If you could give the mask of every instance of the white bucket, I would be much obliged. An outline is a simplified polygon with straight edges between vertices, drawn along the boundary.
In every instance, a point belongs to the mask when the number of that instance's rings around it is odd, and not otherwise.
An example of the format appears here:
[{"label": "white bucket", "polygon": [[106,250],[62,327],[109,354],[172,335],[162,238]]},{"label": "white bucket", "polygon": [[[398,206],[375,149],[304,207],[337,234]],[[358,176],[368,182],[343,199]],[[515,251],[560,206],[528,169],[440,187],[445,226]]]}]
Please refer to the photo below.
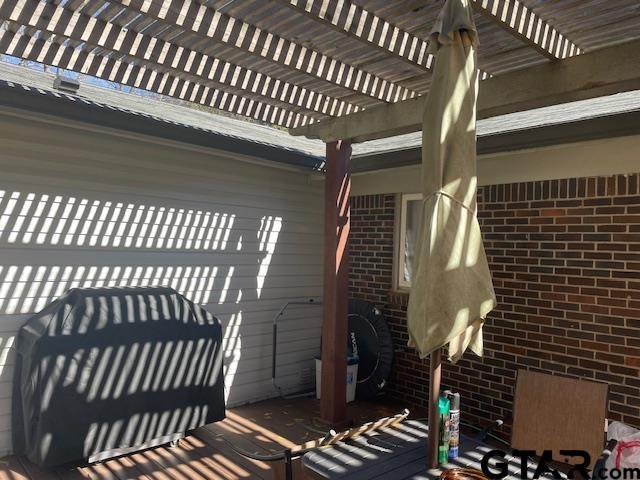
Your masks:
[{"label": "white bucket", "polygon": [[[354,401],[356,392],[357,380],[358,364],[356,363],[347,366],[346,385],[346,399],[347,403]],[[321,370],[322,364],[321,360],[316,358],[315,360],[316,372],[316,398],[320,400],[321,394]]]}]

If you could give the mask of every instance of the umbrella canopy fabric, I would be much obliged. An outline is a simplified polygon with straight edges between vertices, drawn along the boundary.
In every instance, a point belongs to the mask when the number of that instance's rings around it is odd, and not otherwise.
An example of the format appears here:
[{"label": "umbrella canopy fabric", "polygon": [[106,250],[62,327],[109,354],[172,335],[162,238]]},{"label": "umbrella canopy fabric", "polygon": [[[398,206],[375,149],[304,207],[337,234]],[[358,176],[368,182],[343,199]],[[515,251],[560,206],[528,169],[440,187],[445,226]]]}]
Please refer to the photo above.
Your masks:
[{"label": "umbrella canopy fabric", "polygon": [[423,118],[423,211],[414,260],[411,292],[408,307],[409,345],[415,347],[422,358],[448,343],[448,359],[456,362],[469,346],[477,355],[482,355],[482,327],[485,317],[497,304],[476,214],[476,105],[478,86],[478,74],[476,50],[478,39],[469,0],[447,0],[431,33],[429,50],[437,57]]}]

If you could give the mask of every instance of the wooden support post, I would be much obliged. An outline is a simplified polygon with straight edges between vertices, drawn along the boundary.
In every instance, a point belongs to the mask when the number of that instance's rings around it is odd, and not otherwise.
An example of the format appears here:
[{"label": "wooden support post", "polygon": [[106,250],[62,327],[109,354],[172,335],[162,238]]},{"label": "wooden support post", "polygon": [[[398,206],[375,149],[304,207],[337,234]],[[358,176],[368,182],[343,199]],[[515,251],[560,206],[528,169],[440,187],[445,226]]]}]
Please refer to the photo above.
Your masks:
[{"label": "wooden support post", "polygon": [[348,294],[348,275],[349,265],[347,244],[350,225],[349,195],[350,191],[350,164],[351,150],[350,141],[328,142],[326,146],[325,205],[325,223],[324,240],[325,247],[322,341],[322,367],[320,411],[322,419],[337,427],[344,426],[347,420],[346,409],[346,377]]},{"label": "wooden support post", "polygon": [[429,380],[430,384],[429,395],[428,426],[427,464],[427,468],[436,468],[438,464],[438,456],[439,428],[440,420],[438,404],[440,394],[441,376],[441,349],[439,348],[430,354],[430,375]]}]

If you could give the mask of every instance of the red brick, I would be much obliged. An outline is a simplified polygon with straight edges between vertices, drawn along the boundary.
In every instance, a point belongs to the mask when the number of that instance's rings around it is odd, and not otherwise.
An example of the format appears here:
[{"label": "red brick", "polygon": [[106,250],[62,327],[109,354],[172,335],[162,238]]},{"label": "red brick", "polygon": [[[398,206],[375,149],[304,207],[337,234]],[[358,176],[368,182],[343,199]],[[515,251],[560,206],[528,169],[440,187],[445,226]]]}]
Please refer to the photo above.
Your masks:
[{"label": "red brick", "polygon": [[[478,210],[499,305],[489,316],[485,328],[485,359],[479,359],[469,352],[457,365],[445,364],[443,378],[446,387],[459,391],[465,399],[467,419],[483,422],[510,415],[515,373],[521,368],[558,373],[605,382],[611,385],[611,416],[640,427],[640,401],[629,402],[640,394],[640,282],[637,278],[640,267],[640,174],[628,176],[557,180],[481,187],[478,192]],[[427,401],[428,363],[419,359],[413,350],[407,347],[406,316],[407,292],[391,292],[396,195],[372,195],[352,198],[351,294],[371,299],[385,311],[395,344],[396,354],[394,368],[389,383],[390,393],[423,412]]]}]

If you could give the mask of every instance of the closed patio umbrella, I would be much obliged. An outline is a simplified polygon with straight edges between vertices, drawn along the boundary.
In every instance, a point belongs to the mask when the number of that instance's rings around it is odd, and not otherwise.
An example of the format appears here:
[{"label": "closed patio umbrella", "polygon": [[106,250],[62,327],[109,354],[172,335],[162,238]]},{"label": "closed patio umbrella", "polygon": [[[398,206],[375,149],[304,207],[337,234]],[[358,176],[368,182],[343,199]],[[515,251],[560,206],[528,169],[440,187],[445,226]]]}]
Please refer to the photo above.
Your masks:
[{"label": "closed patio umbrella", "polygon": [[439,387],[440,348],[448,343],[448,358],[455,363],[468,347],[478,355],[482,355],[482,327],[485,317],[497,304],[476,215],[476,106],[478,79],[476,48],[478,41],[470,0],[447,0],[431,33],[429,51],[437,56],[423,118],[423,213],[414,259],[412,283],[407,315],[408,319],[409,345],[416,348],[422,359],[431,353],[430,446],[435,445],[437,432],[437,414],[432,415],[434,404],[436,412]]}]

